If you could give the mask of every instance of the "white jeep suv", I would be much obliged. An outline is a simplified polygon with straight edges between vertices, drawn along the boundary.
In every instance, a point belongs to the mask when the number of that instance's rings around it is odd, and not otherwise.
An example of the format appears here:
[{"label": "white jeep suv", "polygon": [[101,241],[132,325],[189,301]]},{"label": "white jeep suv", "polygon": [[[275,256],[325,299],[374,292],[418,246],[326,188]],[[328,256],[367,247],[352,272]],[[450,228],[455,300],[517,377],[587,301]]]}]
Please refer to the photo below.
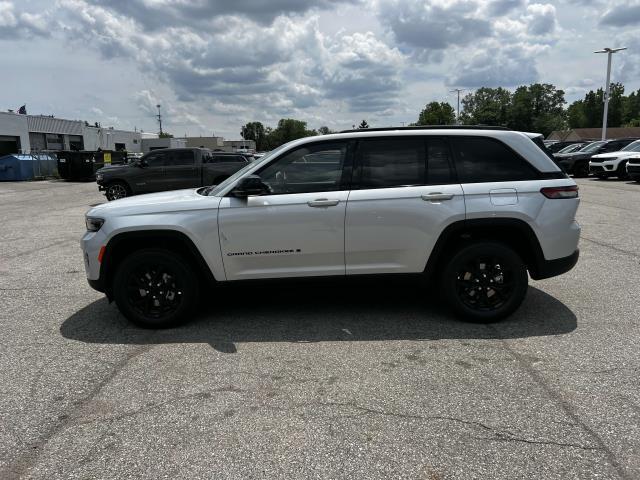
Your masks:
[{"label": "white jeep suv", "polygon": [[627,178],[627,171],[626,166],[629,159],[637,155],[640,150],[640,140],[636,140],[626,146],[618,151],[611,152],[595,155],[591,159],[589,163],[589,169],[591,173],[601,179],[615,176],[621,179]]},{"label": "white jeep suv", "polygon": [[513,313],[525,298],[529,275],[537,280],[567,272],[577,263],[580,228],[574,219],[579,203],[577,186],[540,147],[541,137],[500,128],[480,127],[432,127],[359,130],[296,140],[281,146],[215,186],[145,195],[118,200],[92,208],[86,215],[87,231],[81,241],[89,284],[117,303],[121,312],[134,323],[147,327],[166,327],[188,319],[198,304],[198,297],[214,295],[217,283],[259,279],[377,274],[417,274],[433,279],[451,309],[464,320],[491,322]]}]

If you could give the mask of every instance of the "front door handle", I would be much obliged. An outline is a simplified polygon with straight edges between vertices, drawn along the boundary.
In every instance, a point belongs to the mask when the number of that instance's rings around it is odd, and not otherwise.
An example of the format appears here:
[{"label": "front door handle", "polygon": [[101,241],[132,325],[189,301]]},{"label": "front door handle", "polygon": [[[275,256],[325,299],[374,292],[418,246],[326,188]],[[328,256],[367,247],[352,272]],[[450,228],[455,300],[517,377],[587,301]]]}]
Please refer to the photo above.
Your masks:
[{"label": "front door handle", "polygon": [[317,199],[312,201],[307,202],[310,207],[324,207],[335,206],[339,204],[340,200],[321,199]]},{"label": "front door handle", "polygon": [[438,192],[432,192],[432,193],[421,195],[421,198],[426,201],[437,201],[450,200],[455,196],[452,194],[446,194]]}]

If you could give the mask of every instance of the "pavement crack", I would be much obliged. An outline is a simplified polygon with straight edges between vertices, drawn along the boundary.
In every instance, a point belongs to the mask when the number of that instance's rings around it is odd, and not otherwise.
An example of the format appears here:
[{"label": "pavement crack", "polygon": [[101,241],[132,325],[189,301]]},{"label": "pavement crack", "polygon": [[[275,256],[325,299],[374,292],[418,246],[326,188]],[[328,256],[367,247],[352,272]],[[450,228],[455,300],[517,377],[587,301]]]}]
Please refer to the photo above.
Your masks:
[{"label": "pavement crack", "polygon": [[605,248],[607,248],[631,257],[638,258],[638,256],[635,252],[627,250],[622,249],[609,244],[592,239],[587,237],[582,233],[579,240],[585,240]]},{"label": "pavement crack", "polygon": [[[0,478],[7,480],[19,479],[31,468],[37,463],[38,459],[46,446],[53,438],[73,425],[73,413],[61,416],[60,420],[50,425],[48,429],[42,434],[38,440],[27,444],[25,453],[13,461],[8,463],[0,469]],[[94,385],[94,387],[81,399],[76,404],[75,412],[80,411],[94,398],[99,394],[101,390],[117,376],[126,366],[132,360],[150,350],[155,345],[144,345],[134,349],[117,362],[104,378]]]}]

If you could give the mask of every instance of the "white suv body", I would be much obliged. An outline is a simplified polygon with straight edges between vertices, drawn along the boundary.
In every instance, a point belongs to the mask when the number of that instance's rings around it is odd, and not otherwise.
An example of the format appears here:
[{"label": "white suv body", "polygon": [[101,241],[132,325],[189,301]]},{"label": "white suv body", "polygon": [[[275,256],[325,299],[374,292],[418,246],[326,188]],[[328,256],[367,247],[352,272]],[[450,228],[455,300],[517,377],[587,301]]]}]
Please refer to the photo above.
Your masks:
[{"label": "white suv body", "polygon": [[[517,252],[533,278],[545,278],[571,269],[577,260],[580,229],[574,218],[579,204],[576,186],[532,140],[528,134],[505,130],[479,129],[401,129],[353,132],[300,139],[281,146],[211,189],[193,189],[137,196],[100,205],[87,212],[89,230],[81,240],[89,284],[113,297],[123,310],[113,285],[120,264],[131,254],[146,248],[164,248],[181,256],[216,282],[276,278],[436,272],[458,251],[451,246],[470,238],[505,245]],[[129,314],[130,319],[144,325],[146,321]]]},{"label": "white suv body", "polygon": [[627,173],[630,179],[640,183],[640,153],[637,153],[633,156],[629,157],[627,163],[626,167]]},{"label": "white suv body", "polygon": [[626,166],[629,159],[638,155],[640,151],[640,140],[636,140],[619,151],[594,155],[589,162],[589,168],[590,172],[598,177],[603,178],[614,176],[625,179],[627,171]]}]

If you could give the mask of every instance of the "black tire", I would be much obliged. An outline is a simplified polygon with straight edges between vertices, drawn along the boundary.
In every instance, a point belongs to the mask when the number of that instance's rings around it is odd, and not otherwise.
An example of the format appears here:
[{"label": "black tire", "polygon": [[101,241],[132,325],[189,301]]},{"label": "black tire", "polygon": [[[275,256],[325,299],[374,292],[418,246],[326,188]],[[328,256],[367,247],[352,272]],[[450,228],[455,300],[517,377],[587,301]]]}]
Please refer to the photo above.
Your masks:
[{"label": "black tire", "polygon": [[590,176],[589,175],[589,166],[588,162],[583,161],[579,161],[574,164],[573,171],[573,176],[578,178],[582,178]]},{"label": "black tire", "polygon": [[619,179],[624,180],[629,179],[629,176],[627,172],[626,167],[627,161],[621,161],[616,171],[616,174]]},{"label": "black tire", "polygon": [[127,184],[121,181],[115,181],[110,183],[106,186],[105,195],[108,200],[111,201],[127,197],[131,195],[131,191]]},{"label": "black tire", "polygon": [[449,306],[457,316],[466,321],[478,323],[491,323],[507,317],[519,307],[524,299],[528,288],[528,278],[526,265],[515,251],[503,244],[491,242],[470,244],[462,248],[456,253],[442,271],[441,278],[442,294]]},{"label": "black tire", "polygon": [[189,319],[199,301],[199,284],[196,272],[190,263],[174,252],[161,249],[147,249],[137,251],[125,258],[116,271],[113,282],[113,292],[115,301],[122,314],[131,322],[143,328],[165,328],[175,326]]}]

